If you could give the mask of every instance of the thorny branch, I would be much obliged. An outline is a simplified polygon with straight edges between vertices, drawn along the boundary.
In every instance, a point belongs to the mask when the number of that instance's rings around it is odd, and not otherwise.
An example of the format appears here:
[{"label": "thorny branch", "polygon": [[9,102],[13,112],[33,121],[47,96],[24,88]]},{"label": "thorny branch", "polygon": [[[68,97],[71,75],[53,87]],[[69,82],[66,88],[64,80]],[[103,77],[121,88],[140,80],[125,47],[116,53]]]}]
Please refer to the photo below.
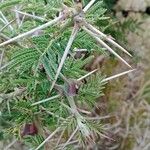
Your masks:
[{"label": "thorny branch", "polygon": [[[13,42],[30,35],[39,30],[41,30],[53,25],[61,21],[69,18],[70,16],[74,21],[74,26],[70,37],[60,62],[53,82],[52,80],[52,85],[50,91],[52,91],[56,84],[58,78],[61,73],[62,68],[70,50],[72,45],[79,30],[81,28],[91,36],[100,44],[106,48],[112,53],[120,60],[124,63],[129,67],[132,68],[127,62],[108,46],[102,39],[103,39],[109,42],[123,51],[130,56],[132,55],[129,53],[123,48],[118,44],[111,39],[109,38],[103,33],[91,25],[86,22],[84,16],[82,12],[86,13],[95,2],[97,0],[91,0],[87,6],[81,11],[77,10],[76,9],[75,14],[71,15],[74,11],[70,12],[67,7],[66,8],[64,4],[65,11],[64,9],[63,12],[60,12],[60,16],[46,23],[27,32],[19,35],[4,42],[0,44],[0,46],[5,46],[5,45]],[[84,136],[89,139],[91,134],[90,128],[86,125],[86,123],[85,119],[79,112],[74,100],[74,96],[70,95],[68,94],[70,93],[66,93],[65,97],[66,96],[68,100],[71,110],[72,113],[76,119],[77,123],[77,127],[76,129],[68,140],[63,146],[64,147],[68,144],[77,131],[79,129]],[[4,100],[10,99],[14,97],[22,95],[22,93],[26,91],[26,87],[22,89],[18,89],[11,93],[7,94],[0,94],[0,98],[2,98],[1,102]],[[59,126],[53,133],[38,146],[35,150],[38,150],[58,132],[59,132],[61,128]],[[102,80],[102,82],[105,82],[120,76],[124,75],[133,71],[135,70],[130,70],[125,72],[124,72]],[[58,98],[62,95],[60,94],[40,101],[33,104],[31,105],[33,106]],[[35,19],[39,19],[43,20],[45,19],[25,13],[15,10],[15,12],[31,17]],[[89,76],[97,71],[97,69],[80,78],[76,80],[78,82]],[[7,26],[8,24],[10,28],[11,27],[9,23],[7,21]],[[67,91],[63,91],[64,93]]]}]

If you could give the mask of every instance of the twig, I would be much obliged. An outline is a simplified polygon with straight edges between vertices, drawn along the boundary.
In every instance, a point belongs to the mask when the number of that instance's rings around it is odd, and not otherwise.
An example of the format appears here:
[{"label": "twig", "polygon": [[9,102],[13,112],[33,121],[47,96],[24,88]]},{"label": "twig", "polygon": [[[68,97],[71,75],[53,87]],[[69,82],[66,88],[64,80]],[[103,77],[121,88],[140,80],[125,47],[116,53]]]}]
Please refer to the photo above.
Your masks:
[{"label": "twig", "polygon": [[56,73],[54,80],[52,83],[52,85],[50,89],[51,92],[57,80],[62,68],[68,54],[74,40],[78,32],[79,28],[75,25],[73,29],[72,33],[68,42],[65,50],[63,55],[59,64],[59,66]]},{"label": "twig", "polygon": [[0,46],[3,46],[10,43],[22,38],[26,36],[30,35],[39,30],[41,30],[56,23],[60,21],[63,17],[64,16],[60,16],[56,18],[55,19],[48,22],[44,24],[29,31],[19,35],[13,38],[11,38],[11,39],[0,44]]},{"label": "twig", "polygon": [[97,42],[106,48],[108,49],[106,50],[108,50],[112,53],[120,60],[124,63],[129,67],[132,68],[125,60],[121,57],[113,50],[104,42],[100,39],[91,31],[85,27],[83,27],[81,28],[91,36],[96,39]]},{"label": "twig", "polygon": [[86,7],[85,5],[85,8],[83,10],[84,13],[88,11],[89,8],[90,10],[90,7],[94,4],[96,0],[91,0],[87,5]]},{"label": "twig", "polygon": [[39,150],[42,146],[52,138],[61,128],[59,126],[55,131],[46,138],[35,150]]},{"label": "twig", "polygon": [[131,57],[133,56],[126,50],[117,43],[110,38],[106,35],[100,31],[90,24],[86,22],[85,25],[86,27],[95,33],[99,35],[103,38],[109,42],[113,45],[117,47]]},{"label": "twig", "polygon": [[112,76],[102,80],[101,82],[107,82],[108,81],[116,78],[127,74],[132,72],[136,70],[137,69],[131,69],[133,70],[126,71],[122,73],[120,73],[116,75]]}]

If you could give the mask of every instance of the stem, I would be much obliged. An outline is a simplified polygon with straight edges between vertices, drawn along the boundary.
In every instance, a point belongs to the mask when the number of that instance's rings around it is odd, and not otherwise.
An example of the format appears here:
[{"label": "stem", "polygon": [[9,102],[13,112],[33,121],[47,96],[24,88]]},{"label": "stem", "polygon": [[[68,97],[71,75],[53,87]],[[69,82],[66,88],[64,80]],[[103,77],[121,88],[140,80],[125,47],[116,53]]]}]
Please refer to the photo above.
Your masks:
[{"label": "stem", "polygon": [[89,137],[90,133],[90,130],[87,126],[84,119],[80,114],[78,111],[76,106],[74,100],[73,96],[67,96],[70,106],[72,110],[72,112],[74,115],[77,121],[77,123],[78,127],[81,132],[85,137]]},{"label": "stem", "polygon": [[81,28],[91,36],[96,39],[97,42],[106,48],[108,48],[106,49],[115,55],[115,56],[129,67],[132,68],[127,62],[114,51],[104,42],[96,36],[93,32],[89,30],[85,27],[83,27]]},{"label": "stem", "polygon": [[56,18],[55,19],[48,22],[44,24],[29,31],[19,35],[11,39],[0,44],[0,46],[3,46],[10,43],[15,41],[19,39],[32,34],[38,30],[41,30],[47,27],[57,23],[58,22],[64,17],[62,16],[60,16]]}]

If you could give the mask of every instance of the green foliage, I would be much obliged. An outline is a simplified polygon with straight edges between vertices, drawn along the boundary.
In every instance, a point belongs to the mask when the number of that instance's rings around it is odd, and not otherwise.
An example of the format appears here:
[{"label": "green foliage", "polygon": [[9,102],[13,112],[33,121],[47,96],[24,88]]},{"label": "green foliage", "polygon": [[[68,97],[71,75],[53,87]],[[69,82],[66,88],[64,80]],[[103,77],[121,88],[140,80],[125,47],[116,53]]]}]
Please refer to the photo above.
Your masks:
[{"label": "green foliage", "polygon": [[35,62],[39,57],[39,54],[36,49],[35,49],[29,48],[31,49],[22,49],[16,52],[12,57],[11,64],[9,68],[9,69],[13,69],[16,68],[22,70],[20,71],[25,71],[32,67]]},{"label": "green foliage", "polygon": [[77,98],[78,99],[81,101],[88,103],[93,106],[95,104],[95,100],[101,96],[103,95],[102,91],[104,88],[105,83],[103,81],[102,83],[103,76],[102,78],[100,74],[96,74],[95,76],[92,76],[87,79],[87,83],[86,84],[82,84],[79,90],[79,94]]},{"label": "green foliage", "polygon": [[87,14],[87,18],[93,23],[98,21],[101,20],[110,19],[104,15],[106,12],[108,10],[103,7],[104,6],[103,1],[98,1],[98,2],[94,4],[92,8],[91,7]]},{"label": "green foliage", "polygon": [[9,7],[11,7],[15,5],[20,3],[21,2],[23,1],[21,0],[7,0],[5,1],[0,3],[0,9],[5,9]]},{"label": "green foliage", "polygon": [[[23,41],[18,40],[14,43],[21,44],[21,48],[13,44],[8,46],[9,50],[7,53],[5,62],[9,61],[10,62],[0,75],[1,79],[0,83],[1,83],[0,91],[6,95],[10,93],[10,99],[5,99],[3,102],[3,108],[1,109],[2,117],[9,126],[4,126],[5,130],[14,135],[19,139],[23,139],[24,143],[30,143],[30,147],[37,147],[46,138],[40,133],[34,136],[19,137],[23,127],[27,123],[34,122],[36,117],[39,117],[43,132],[47,135],[46,130],[54,131],[57,127],[61,127],[61,131],[67,132],[67,140],[79,123],[84,130],[93,131],[98,134],[102,128],[101,123],[96,123],[92,127],[92,123],[87,121],[82,115],[76,116],[68,102],[68,94],[65,88],[66,83],[70,80],[75,80],[87,74],[85,67],[88,64],[94,59],[94,55],[98,55],[106,52],[88,35],[82,30],[78,34],[70,50],[57,81],[54,89],[50,91],[52,83],[55,79],[55,77],[58,67],[67,45],[72,29],[72,20],[67,19],[67,27],[63,20],[61,25],[59,24],[54,27],[49,27],[37,33],[32,34],[31,38],[23,39]],[[8,13],[8,17],[12,19],[15,15],[10,14],[7,8],[20,3],[22,4],[21,11],[29,13],[35,12],[34,14],[50,20],[56,17],[61,7],[62,1],[58,0],[47,0],[46,4],[40,0],[35,0],[23,1],[11,0],[0,4],[0,7]],[[93,107],[97,99],[101,96],[105,83],[102,82],[103,78],[101,74],[97,73],[96,75],[92,75],[86,79],[86,82],[76,83],[80,85],[77,93],[71,97],[78,104],[83,103]],[[106,11],[102,1],[96,2],[86,15],[86,19],[93,24],[104,30],[110,25],[110,20],[105,16]],[[33,28],[32,26],[37,26],[42,24],[42,22],[31,19],[24,19],[23,24],[19,29],[17,24],[13,25],[15,32],[13,33],[21,32],[25,32]],[[31,104],[47,99],[56,95],[60,93],[60,97],[34,106]],[[86,49],[86,55],[76,58],[76,50],[84,49]],[[15,91],[15,88],[19,88],[26,88],[25,92],[20,95],[11,94]],[[70,0],[65,1],[67,6],[73,6],[75,4]],[[109,24],[108,26],[105,26],[105,22]],[[78,117],[82,120],[79,120],[75,117]],[[88,1],[84,1],[85,5]],[[7,29],[7,33],[9,33],[9,29]],[[9,110],[8,104],[9,103],[10,108]],[[77,135],[81,134],[79,131]],[[88,128],[85,128],[86,124]]]}]

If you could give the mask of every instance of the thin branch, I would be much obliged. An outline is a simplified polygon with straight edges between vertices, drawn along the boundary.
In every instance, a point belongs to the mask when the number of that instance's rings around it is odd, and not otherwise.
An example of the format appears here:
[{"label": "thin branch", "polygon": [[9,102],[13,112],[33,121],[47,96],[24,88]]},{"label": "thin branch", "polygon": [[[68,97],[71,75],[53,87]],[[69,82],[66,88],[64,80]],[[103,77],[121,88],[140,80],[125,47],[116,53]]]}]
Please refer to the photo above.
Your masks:
[{"label": "thin branch", "polygon": [[131,69],[133,70],[126,71],[113,76],[107,78],[102,80],[101,82],[106,82],[116,78],[127,74],[132,72],[136,70],[137,69]]},{"label": "thin branch", "polygon": [[97,1],[95,0],[91,0],[85,7],[83,10],[85,14],[87,12],[88,10],[89,9],[90,9],[92,5]]},{"label": "thin branch", "polygon": [[13,38],[11,38],[11,39],[0,44],[0,47],[15,41],[22,38],[32,34],[37,31],[40,30],[41,30],[47,27],[57,23],[58,22],[64,17],[62,16],[60,16],[56,18],[55,19],[48,22],[44,24],[29,31],[19,35]]},{"label": "thin branch", "polygon": [[47,142],[59,131],[60,131],[61,128],[59,126],[55,131],[46,138],[35,150],[38,150]]},{"label": "thin branch", "polygon": [[66,59],[70,49],[75,38],[78,32],[79,28],[75,25],[73,29],[72,33],[68,42],[65,50],[63,55],[59,64],[59,66],[56,73],[54,81],[53,80],[52,85],[50,90],[51,92],[57,80],[62,68],[64,63]]},{"label": "thin branch", "polygon": [[13,11],[26,16],[28,17],[32,17],[31,18],[39,20],[43,22],[43,21],[47,21],[48,20],[39,16],[37,16],[24,12],[17,10],[13,10]]},{"label": "thin branch", "polygon": [[112,53],[120,60],[124,63],[129,67],[132,68],[125,60],[121,57],[113,50],[104,42],[100,39],[91,31],[85,27],[83,27],[81,28],[91,36],[96,39],[97,42],[106,48],[108,49],[106,50],[108,50]]},{"label": "thin branch", "polygon": [[38,105],[39,104],[44,103],[48,101],[53,100],[60,97],[62,95],[56,95],[54,96],[49,98],[36,102],[31,105],[32,106]]},{"label": "thin branch", "polygon": [[113,45],[117,47],[131,57],[133,56],[126,50],[121,46],[110,38],[106,35],[100,31],[90,24],[89,23],[85,23],[85,26],[90,30],[95,33],[99,35],[103,38],[109,42]]},{"label": "thin branch", "polygon": [[94,73],[98,71],[98,69],[96,69],[92,71],[83,76],[78,79],[77,80],[77,81],[81,81]]}]

